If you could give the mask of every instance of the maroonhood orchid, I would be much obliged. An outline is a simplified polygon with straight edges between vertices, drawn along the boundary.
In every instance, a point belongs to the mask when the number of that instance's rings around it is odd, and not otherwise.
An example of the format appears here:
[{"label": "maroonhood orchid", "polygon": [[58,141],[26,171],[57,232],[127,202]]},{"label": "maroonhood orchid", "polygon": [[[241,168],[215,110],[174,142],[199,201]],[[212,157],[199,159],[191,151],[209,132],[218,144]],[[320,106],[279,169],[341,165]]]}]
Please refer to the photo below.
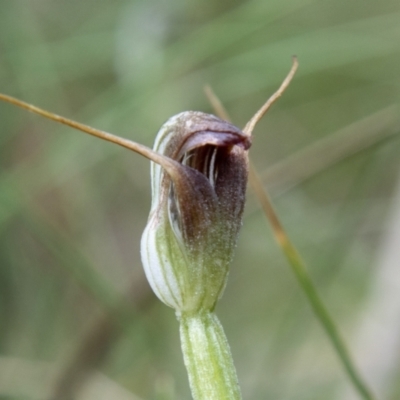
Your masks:
[{"label": "maroonhood orchid", "polygon": [[160,164],[152,163],[151,168],[152,192],[152,205],[148,223],[142,237],[141,253],[146,275],[154,291],[163,302],[172,307],[179,313],[213,309],[224,287],[240,226],[245,197],[248,167],[247,151],[250,146],[250,137],[229,123],[209,114],[188,111],[177,115],[169,119],[161,128],[155,142],[154,151],[180,163],[172,177]]}]

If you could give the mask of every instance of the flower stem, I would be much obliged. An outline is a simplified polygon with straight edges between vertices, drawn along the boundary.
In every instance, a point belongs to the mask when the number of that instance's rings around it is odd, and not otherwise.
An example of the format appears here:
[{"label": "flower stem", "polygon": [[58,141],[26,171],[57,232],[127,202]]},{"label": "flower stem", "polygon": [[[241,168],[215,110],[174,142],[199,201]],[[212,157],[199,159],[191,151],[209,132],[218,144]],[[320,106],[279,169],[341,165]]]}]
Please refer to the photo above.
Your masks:
[{"label": "flower stem", "polygon": [[229,346],[221,324],[217,317],[213,312],[207,311],[203,311],[194,315],[186,315],[184,314],[179,317],[180,321],[180,332],[183,355],[189,378],[189,382],[194,400],[239,400],[242,398],[234,365]]}]

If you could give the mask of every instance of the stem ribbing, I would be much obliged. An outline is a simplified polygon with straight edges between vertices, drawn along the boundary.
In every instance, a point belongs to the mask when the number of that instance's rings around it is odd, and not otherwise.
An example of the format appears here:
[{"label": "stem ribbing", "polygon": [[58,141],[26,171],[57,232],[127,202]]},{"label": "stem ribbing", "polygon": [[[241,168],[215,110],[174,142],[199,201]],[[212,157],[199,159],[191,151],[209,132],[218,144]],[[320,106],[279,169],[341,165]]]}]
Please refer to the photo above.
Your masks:
[{"label": "stem ribbing", "polygon": [[183,355],[189,378],[189,382],[194,400],[241,400],[241,395],[235,368],[229,346],[224,332],[222,326],[217,317],[213,312],[206,311],[193,315],[180,315],[180,332]]}]

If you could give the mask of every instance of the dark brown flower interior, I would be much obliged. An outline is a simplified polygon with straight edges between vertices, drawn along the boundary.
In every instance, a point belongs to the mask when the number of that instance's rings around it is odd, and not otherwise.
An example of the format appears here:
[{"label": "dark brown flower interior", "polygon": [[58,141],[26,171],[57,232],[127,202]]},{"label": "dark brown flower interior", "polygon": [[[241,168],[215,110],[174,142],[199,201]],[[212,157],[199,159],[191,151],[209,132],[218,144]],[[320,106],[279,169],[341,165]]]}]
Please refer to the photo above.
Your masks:
[{"label": "dark brown flower interior", "polygon": [[214,187],[217,178],[218,170],[218,157],[219,147],[212,145],[207,145],[194,149],[184,154],[184,155],[180,161],[182,165],[186,165],[200,172],[207,177],[212,187]]},{"label": "dark brown flower interior", "polygon": [[[213,145],[204,145],[204,146],[193,149],[184,154],[179,161],[181,164],[192,168],[203,174],[208,180],[212,188],[214,189],[218,174],[218,158],[220,147]],[[171,224],[173,227],[175,232],[181,231],[181,223],[179,202],[175,194],[174,184],[171,180],[168,197],[169,215]]]}]

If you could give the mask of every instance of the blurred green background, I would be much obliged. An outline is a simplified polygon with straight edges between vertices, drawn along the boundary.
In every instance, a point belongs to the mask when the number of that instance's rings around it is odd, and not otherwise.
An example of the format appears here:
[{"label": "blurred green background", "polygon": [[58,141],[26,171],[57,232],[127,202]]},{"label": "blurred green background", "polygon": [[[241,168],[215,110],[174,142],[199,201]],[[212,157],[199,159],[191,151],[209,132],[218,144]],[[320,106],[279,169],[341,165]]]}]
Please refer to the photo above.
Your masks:
[{"label": "blurred green background", "polygon": [[[0,91],[71,118],[150,146],[161,124],[172,115],[185,110],[212,111],[202,90],[208,82],[220,97],[237,125],[241,127],[277,87],[290,68],[292,54],[299,56],[300,68],[291,86],[256,129],[251,155],[290,235],[308,265],[310,273],[350,347],[360,369],[381,399],[400,399],[400,287],[400,269],[400,239],[392,241],[400,198],[397,194],[400,161],[399,71],[400,53],[400,5],[398,0],[369,1],[257,0],[244,1],[120,0],[76,1],[0,1]],[[0,116],[0,399],[86,400],[189,399],[190,395],[178,338],[178,324],[173,313],[151,293],[142,270],[138,245],[150,206],[149,162],[137,155],[2,103]],[[297,285],[250,190],[244,222],[228,285],[217,311],[229,339],[245,399],[357,399],[328,340]]]}]

